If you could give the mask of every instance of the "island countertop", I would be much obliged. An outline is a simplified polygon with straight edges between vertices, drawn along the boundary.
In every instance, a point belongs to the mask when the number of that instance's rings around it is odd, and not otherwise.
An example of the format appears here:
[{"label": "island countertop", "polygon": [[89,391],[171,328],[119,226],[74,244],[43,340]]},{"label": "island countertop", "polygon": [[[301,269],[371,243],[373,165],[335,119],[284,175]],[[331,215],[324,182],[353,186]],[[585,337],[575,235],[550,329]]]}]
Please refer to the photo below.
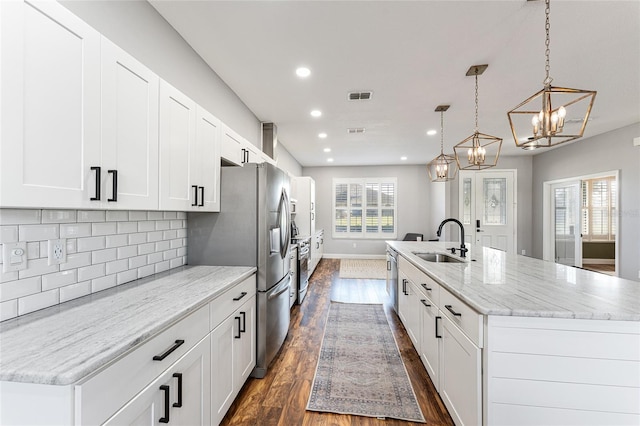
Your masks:
[{"label": "island countertop", "polygon": [[481,314],[490,315],[561,318],[640,321],[640,282],[615,277],[564,265],[477,246],[471,246],[464,263],[440,263],[428,262],[416,256],[413,252],[433,252],[448,253],[447,248],[460,246],[459,242],[415,242],[387,241],[388,245],[413,264]]},{"label": "island countertop", "polygon": [[199,308],[237,283],[251,276],[255,271],[256,267],[188,266],[146,278],[20,317],[0,323],[0,380],[8,381],[60,385],[71,384],[106,365],[135,346],[147,340]]}]

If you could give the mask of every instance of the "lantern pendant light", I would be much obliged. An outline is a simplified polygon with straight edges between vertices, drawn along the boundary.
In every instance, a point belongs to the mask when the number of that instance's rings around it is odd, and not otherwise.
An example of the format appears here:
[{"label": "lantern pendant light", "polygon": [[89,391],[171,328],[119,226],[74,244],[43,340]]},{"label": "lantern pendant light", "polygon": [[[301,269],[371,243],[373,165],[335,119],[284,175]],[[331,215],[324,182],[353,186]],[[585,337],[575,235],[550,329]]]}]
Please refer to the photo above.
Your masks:
[{"label": "lantern pendant light", "polygon": [[582,137],[597,93],[596,91],[556,87],[551,85],[552,79],[550,75],[550,24],[549,20],[550,12],[550,0],[545,0],[545,12],[546,18],[545,29],[546,33],[545,46],[545,65],[546,77],[543,82],[544,88],[530,97],[507,113],[516,146],[529,150],[545,147],[550,147]]},{"label": "lantern pendant light", "polygon": [[449,109],[450,105],[439,105],[435,110],[436,112],[440,112],[441,118],[441,130],[440,134],[441,136],[440,145],[441,149],[440,154],[427,164],[427,168],[431,182],[444,182],[456,179],[458,169],[455,157],[451,155],[444,154],[443,149],[443,113]]},{"label": "lantern pendant light", "polygon": [[474,65],[466,73],[467,76],[475,76],[475,130],[473,134],[461,142],[454,146],[455,157],[459,170],[482,170],[496,166],[500,152],[502,143],[502,139],[497,137],[485,134],[479,132],[478,127],[478,75],[480,75],[487,69],[488,65]]}]

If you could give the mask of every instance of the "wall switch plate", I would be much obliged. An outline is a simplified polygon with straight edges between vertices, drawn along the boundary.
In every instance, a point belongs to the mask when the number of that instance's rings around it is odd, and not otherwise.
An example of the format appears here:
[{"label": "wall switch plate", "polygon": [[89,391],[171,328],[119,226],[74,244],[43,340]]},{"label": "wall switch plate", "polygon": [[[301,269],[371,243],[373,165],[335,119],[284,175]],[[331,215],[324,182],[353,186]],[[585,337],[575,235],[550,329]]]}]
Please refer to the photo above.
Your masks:
[{"label": "wall switch plate", "polygon": [[16,243],[4,243],[2,252],[3,262],[3,273],[5,273],[27,269],[27,242],[18,242]]},{"label": "wall switch plate", "polygon": [[48,265],[52,265],[61,264],[66,262],[66,257],[67,253],[66,246],[66,239],[58,239],[54,240],[48,240]]}]

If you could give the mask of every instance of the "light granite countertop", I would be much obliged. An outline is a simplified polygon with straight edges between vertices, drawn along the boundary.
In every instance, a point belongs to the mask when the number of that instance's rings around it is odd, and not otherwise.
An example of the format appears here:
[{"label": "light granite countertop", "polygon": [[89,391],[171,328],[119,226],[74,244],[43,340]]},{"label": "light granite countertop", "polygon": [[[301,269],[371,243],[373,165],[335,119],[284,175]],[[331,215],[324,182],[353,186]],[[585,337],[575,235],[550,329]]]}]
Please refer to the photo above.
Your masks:
[{"label": "light granite countertop", "polygon": [[494,249],[471,246],[464,263],[435,263],[426,261],[416,256],[412,252],[433,252],[450,253],[446,248],[459,247],[460,242],[411,242],[387,241],[388,245],[397,251],[410,262],[480,313],[491,315],[611,320],[640,321],[640,282],[615,277],[524,256],[510,254]]},{"label": "light granite countertop", "polygon": [[60,385],[72,384],[102,367],[140,343],[147,340],[202,306],[235,284],[249,277],[256,271],[256,267],[186,266],[136,281],[20,317],[0,323],[0,380],[8,381]]}]

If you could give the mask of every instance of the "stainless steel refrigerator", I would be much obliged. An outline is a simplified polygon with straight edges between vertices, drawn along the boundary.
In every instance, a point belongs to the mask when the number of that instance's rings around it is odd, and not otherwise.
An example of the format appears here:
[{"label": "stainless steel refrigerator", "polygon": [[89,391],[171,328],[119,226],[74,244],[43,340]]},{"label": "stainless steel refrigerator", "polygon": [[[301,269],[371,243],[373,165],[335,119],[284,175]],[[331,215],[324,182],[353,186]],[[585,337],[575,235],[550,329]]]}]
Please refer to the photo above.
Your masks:
[{"label": "stainless steel refrigerator", "polygon": [[289,179],[285,172],[268,163],[250,164],[239,167],[221,167],[221,213],[188,213],[188,264],[196,265],[257,266],[257,364],[252,373],[253,377],[264,378],[268,366],[279,350],[287,335],[290,321],[289,298],[290,269],[289,252],[290,242]]}]

